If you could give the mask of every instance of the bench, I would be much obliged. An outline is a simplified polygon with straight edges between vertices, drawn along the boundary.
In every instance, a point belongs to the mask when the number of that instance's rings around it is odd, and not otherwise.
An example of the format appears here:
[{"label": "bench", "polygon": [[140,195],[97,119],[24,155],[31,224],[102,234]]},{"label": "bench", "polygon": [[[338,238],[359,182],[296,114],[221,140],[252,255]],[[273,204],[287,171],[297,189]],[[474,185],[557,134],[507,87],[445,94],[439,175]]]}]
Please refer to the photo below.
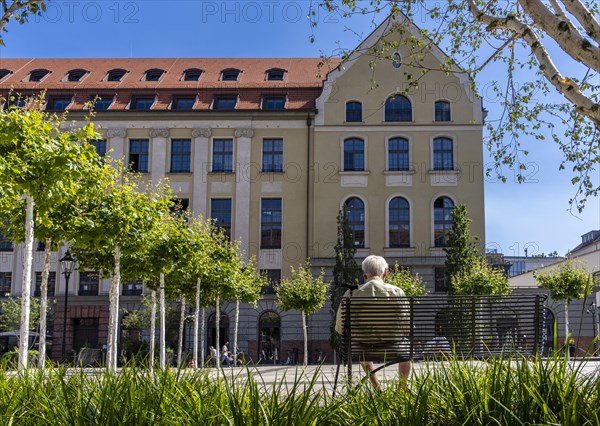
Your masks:
[{"label": "bench", "polygon": [[335,382],[339,373],[340,363],[346,364],[349,378],[352,374],[352,362],[375,362],[384,364],[370,374],[375,374],[378,370],[400,362],[441,358],[452,353],[461,358],[477,359],[518,354],[528,356],[539,354],[542,350],[544,324],[543,305],[547,296],[541,295],[506,295],[502,296],[480,295],[457,296],[442,294],[414,297],[344,297],[341,301],[343,331],[338,352],[339,358]]}]

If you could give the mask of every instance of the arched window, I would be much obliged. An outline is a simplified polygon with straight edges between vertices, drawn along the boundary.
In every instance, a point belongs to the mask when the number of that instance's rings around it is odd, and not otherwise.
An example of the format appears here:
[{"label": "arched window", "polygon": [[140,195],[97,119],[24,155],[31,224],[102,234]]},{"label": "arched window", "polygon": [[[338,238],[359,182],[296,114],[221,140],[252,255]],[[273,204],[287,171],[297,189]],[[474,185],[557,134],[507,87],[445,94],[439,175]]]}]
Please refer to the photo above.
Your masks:
[{"label": "arched window", "polygon": [[13,72],[7,69],[0,69],[0,80],[4,79],[7,76],[11,74]]},{"label": "arched window", "polygon": [[385,107],[385,122],[408,122],[412,121],[412,106],[410,100],[406,97],[402,95],[397,94],[391,96],[386,100]]},{"label": "arched window", "polygon": [[398,138],[393,138],[388,141],[388,171],[409,171],[409,141],[404,138],[396,137]]},{"label": "arched window", "polygon": [[159,82],[165,71],[161,69],[150,69],[145,72],[145,73],[144,81],[155,82]]},{"label": "arched window", "polygon": [[84,76],[88,73],[88,71],[83,69],[75,69],[69,71],[66,78],[66,81],[71,82],[78,82],[82,80]]},{"label": "arched window", "polygon": [[344,158],[343,171],[365,171],[365,164],[364,141],[358,138],[350,138],[345,140],[344,141]]},{"label": "arched window", "polygon": [[113,69],[107,72],[106,81],[111,82],[118,82],[122,81],[123,78],[127,72],[126,70],[122,69]]},{"label": "arched window", "polygon": [[237,81],[240,73],[240,70],[232,68],[228,69],[226,69],[221,72],[221,81]]},{"label": "arched window", "polygon": [[362,106],[361,102],[355,101],[351,101],[346,103],[346,122],[362,122]]},{"label": "arched window", "polygon": [[28,81],[31,82],[39,82],[43,80],[50,72],[49,70],[45,69],[35,69],[37,70],[33,70],[30,72]]},{"label": "arched window", "polygon": [[448,239],[452,226],[452,211],[454,207],[454,202],[449,198],[444,196],[436,199],[434,203],[434,247],[446,247],[448,243]]},{"label": "arched window", "polygon": [[433,139],[433,170],[454,170],[453,143],[452,139],[445,137],[441,137]]},{"label": "arched window", "polygon": [[219,320],[219,343],[217,346],[216,337],[216,313],[211,314],[208,319],[208,346],[212,346],[219,349],[220,351],[224,343],[229,340],[229,317],[224,313],[222,311]]},{"label": "arched window", "polygon": [[259,333],[258,358],[261,363],[271,363],[276,364],[281,357],[280,350],[281,326],[281,320],[279,314],[273,311],[264,311],[259,318]]},{"label": "arched window", "polygon": [[183,73],[182,81],[199,81],[201,75],[203,71],[201,69],[193,68],[189,68],[191,69],[186,69]]},{"label": "arched window", "polygon": [[410,207],[408,201],[402,197],[395,197],[390,201],[389,206],[389,247],[398,248],[410,247]]},{"label": "arched window", "polygon": [[451,119],[451,114],[450,103],[447,101],[436,101],[435,104],[435,121],[450,121]]},{"label": "arched window", "polygon": [[273,68],[266,71],[266,79],[269,81],[283,81],[284,79],[285,74],[286,70],[277,68]]},{"label": "arched window", "polygon": [[357,248],[365,248],[365,211],[364,202],[357,197],[351,197],[345,202],[346,212],[349,227],[352,231],[353,246]]}]

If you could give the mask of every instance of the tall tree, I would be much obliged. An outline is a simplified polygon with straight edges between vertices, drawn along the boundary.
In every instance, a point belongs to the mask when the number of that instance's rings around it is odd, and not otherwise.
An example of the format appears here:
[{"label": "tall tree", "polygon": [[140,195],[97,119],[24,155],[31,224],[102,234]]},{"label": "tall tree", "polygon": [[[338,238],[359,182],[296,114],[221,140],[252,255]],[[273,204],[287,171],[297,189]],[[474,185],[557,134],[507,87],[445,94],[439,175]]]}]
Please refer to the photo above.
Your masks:
[{"label": "tall tree", "polygon": [[459,274],[468,271],[475,262],[478,255],[476,244],[470,233],[470,225],[471,221],[467,215],[467,207],[463,204],[459,204],[454,207],[452,211],[452,227],[448,237],[447,247],[443,248],[446,254],[445,264],[446,270],[446,276],[450,292],[454,293],[453,282],[453,278]]},{"label": "tall tree", "polygon": [[[30,101],[31,108],[26,110],[13,106],[0,110],[0,177],[3,183],[0,205],[6,207],[6,200],[13,200],[17,197],[24,198],[24,234],[22,295],[22,324],[29,324],[33,253],[34,215],[45,218],[54,210],[64,197],[72,197],[82,189],[82,182],[90,182],[82,178],[88,173],[92,174],[98,165],[98,157],[93,146],[86,142],[96,137],[93,125],[89,122],[81,128],[64,130],[65,116],[48,115],[42,110],[44,102],[41,97]],[[19,355],[19,369],[27,368],[27,345],[29,332],[26,326],[21,329],[20,340]]]},{"label": "tall tree", "polygon": [[[501,106],[498,113],[486,119],[487,145],[492,154],[493,162],[486,172],[506,178],[504,168],[511,167],[520,183],[530,174],[525,157],[528,153],[522,142],[552,140],[564,154],[561,168],[570,167],[576,192],[570,204],[581,211],[590,196],[597,196],[600,189],[596,171],[600,160],[600,107],[599,102],[600,84],[598,78],[600,71],[600,3],[594,0],[446,0],[435,2],[424,0],[371,0],[363,2],[352,0],[321,0],[312,4],[316,8],[322,6],[345,17],[353,14],[390,15],[395,18],[385,30],[393,36],[364,52],[373,55],[372,68],[382,59],[390,60],[399,46],[409,53],[402,56],[401,62],[408,85],[405,90],[417,89],[424,75],[433,72],[450,72],[471,76],[475,82],[491,73],[501,77],[490,85],[486,80],[486,92]],[[432,66],[426,57],[432,52],[443,61],[439,66]],[[312,13],[313,25],[317,24],[319,13]],[[420,24],[421,29],[406,21],[405,17]],[[344,54],[349,56],[352,51],[345,49]],[[481,85],[474,83],[472,87],[481,89]]]},{"label": "tall tree", "polygon": [[329,284],[324,282],[324,273],[323,269],[318,277],[313,277],[311,270],[311,264],[307,261],[304,265],[300,265],[296,270],[292,265],[290,276],[281,280],[281,282],[275,286],[275,291],[277,295],[277,304],[282,311],[296,310],[300,312],[302,317],[302,321],[304,342],[304,366],[308,365],[308,342],[306,317],[321,309],[324,305],[327,297],[327,292],[329,288]]},{"label": "tall tree", "polygon": [[358,285],[359,281],[359,268],[354,258],[356,251],[354,245],[353,234],[349,224],[346,206],[338,212],[337,219],[337,238],[335,248],[335,263],[333,271],[333,281],[330,294],[331,304],[331,308],[330,313],[332,318],[330,328],[330,342],[334,350],[338,351],[340,341],[339,335],[335,330],[335,320],[340,302],[345,290],[344,285]]},{"label": "tall tree", "polygon": [[550,293],[551,298],[556,301],[563,301],[565,309],[565,342],[570,337],[568,308],[573,299],[579,299],[588,297],[592,290],[594,285],[592,275],[581,265],[575,265],[572,260],[568,259],[557,266],[552,268],[550,272],[542,272],[534,271],[533,275],[542,288],[547,289]]}]

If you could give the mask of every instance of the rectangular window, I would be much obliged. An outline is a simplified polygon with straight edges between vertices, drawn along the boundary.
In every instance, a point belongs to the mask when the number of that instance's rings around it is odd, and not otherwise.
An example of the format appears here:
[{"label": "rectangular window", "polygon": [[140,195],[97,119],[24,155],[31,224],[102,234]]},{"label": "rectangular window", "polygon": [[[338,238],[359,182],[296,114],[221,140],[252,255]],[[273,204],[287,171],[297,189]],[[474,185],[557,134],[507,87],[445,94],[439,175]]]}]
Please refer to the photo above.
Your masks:
[{"label": "rectangular window", "polygon": [[[47,297],[55,297],[56,279],[56,272],[50,271],[49,273],[47,287]],[[34,293],[34,297],[41,297],[41,292],[42,272],[36,272],[35,288]]]},{"label": "rectangular window", "polygon": [[437,101],[435,104],[435,121],[449,121],[451,120],[450,107],[450,103],[446,101]]},{"label": "rectangular window", "polygon": [[113,97],[109,95],[104,96],[90,99],[90,101],[94,102],[93,110],[97,111],[103,111],[108,110],[111,105],[113,102]]},{"label": "rectangular window", "polygon": [[72,101],[72,97],[51,97],[50,100],[48,104],[48,108],[47,109],[54,111],[65,111]]},{"label": "rectangular window", "polygon": [[237,102],[237,96],[215,96],[213,104],[213,110],[235,110]]},{"label": "rectangular window", "polygon": [[263,141],[262,172],[283,172],[283,139],[264,139]]},{"label": "rectangular window", "polygon": [[433,170],[454,170],[453,151],[453,141],[448,138],[436,138],[433,142]]},{"label": "rectangular window", "polygon": [[12,252],[13,250],[13,242],[10,240],[8,238],[5,234],[1,233],[0,234],[0,252]]},{"label": "rectangular window", "polygon": [[261,294],[265,295],[268,294],[275,294],[274,285],[278,284],[281,280],[281,270],[277,269],[264,269],[260,270],[260,274],[268,279],[270,285],[262,287]]},{"label": "rectangular window", "polygon": [[136,279],[138,280],[133,280],[123,284],[123,288],[122,293],[123,296],[137,296],[141,295],[143,291],[143,287],[144,283],[142,279]]},{"label": "rectangular window", "polygon": [[173,99],[172,108],[174,110],[193,110],[194,104],[195,106],[196,98],[194,97],[177,97]]},{"label": "rectangular window", "polygon": [[344,163],[344,171],[365,171],[365,163],[364,140],[356,138],[351,138],[344,141],[344,155],[343,159]]},{"label": "rectangular window", "polygon": [[434,270],[435,292],[447,292],[449,289],[447,281],[446,272],[446,267],[435,267]]},{"label": "rectangular window", "polygon": [[91,140],[90,143],[92,145],[96,148],[96,153],[102,158],[104,158],[106,154],[107,150],[107,141],[103,139],[101,140]]},{"label": "rectangular window", "polygon": [[95,271],[79,271],[79,289],[78,294],[81,296],[97,296],[99,292],[99,273]]},{"label": "rectangular window", "polygon": [[130,170],[135,172],[146,173],[148,172],[148,165],[149,143],[149,139],[131,139],[129,149],[129,158]]},{"label": "rectangular window", "polygon": [[228,173],[233,171],[233,139],[214,139],[213,142],[212,165],[212,172]]},{"label": "rectangular window", "polygon": [[407,139],[401,138],[393,138],[388,141],[388,163],[389,171],[409,171],[409,143]]},{"label": "rectangular window", "polygon": [[189,173],[191,170],[191,139],[172,139],[171,144],[171,164],[170,173]]},{"label": "rectangular window", "polygon": [[263,110],[285,110],[286,97],[284,96],[268,96],[263,98]]},{"label": "rectangular window", "polygon": [[263,198],[261,201],[261,249],[281,249],[282,218],[282,198]]},{"label": "rectangular window", "polygon": [[173,205],[171,208],[171,213],[175,216],[180,216],[184,214],[185,212],[189,210],[189,199],[187,198],[174,198],[172,199]]},{"label": "rectangular window", "polygon": [[11,294],[12,278],[12,273],[10,272],[0,272],[0,297],[4,297],[8,294],[9,295]]},{"label": "rectangular window", "polygon": [[130,108],[132,110],[148,110],[152,109],[152,105],[154,104],[155,98],[153,97],[134,97],[131,103]]},{"label": "rectangular window", "polygon": [[227,237],[228,240],[231,241],[231,233],[232,211],[232,201],[229,197],[225,199],[211,199],[211,218],[215,226],[221,228],[223,232]]}]

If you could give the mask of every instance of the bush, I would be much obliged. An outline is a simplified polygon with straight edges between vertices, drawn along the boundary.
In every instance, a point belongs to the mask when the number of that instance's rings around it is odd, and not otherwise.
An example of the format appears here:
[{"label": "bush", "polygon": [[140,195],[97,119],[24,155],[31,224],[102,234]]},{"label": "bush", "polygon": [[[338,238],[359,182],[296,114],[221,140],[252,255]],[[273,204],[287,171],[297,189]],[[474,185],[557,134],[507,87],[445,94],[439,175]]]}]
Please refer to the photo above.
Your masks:
[{"label": "bush", "polygon": [[471,267],[455,275],[451,279],[451,285],[455,294],[462,295],[477,294],[496,295],[509,294],[511,290],[508,284],[508,280],[504,272],[491,266],[484,257],[478,256]]}]

